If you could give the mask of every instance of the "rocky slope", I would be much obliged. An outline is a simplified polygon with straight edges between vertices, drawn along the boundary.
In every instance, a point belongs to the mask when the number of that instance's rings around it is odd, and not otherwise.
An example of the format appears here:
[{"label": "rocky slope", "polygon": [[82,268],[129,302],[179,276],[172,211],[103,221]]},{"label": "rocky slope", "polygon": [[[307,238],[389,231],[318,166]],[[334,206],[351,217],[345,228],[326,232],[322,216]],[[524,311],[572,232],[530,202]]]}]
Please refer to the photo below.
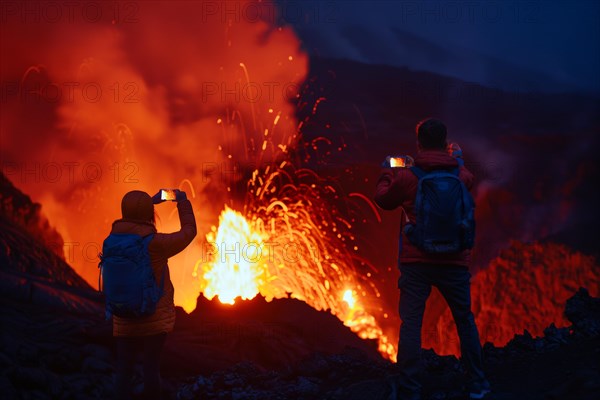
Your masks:
[{"label": "rocky slope", "polygon": [[[593,296],[600,297],[600,274],[596,258],[572,251],[565,246],[554,243],[528,243],[512,242],[510,247],[501,252],[499,256],[491,261],[489,267],[477,273],[472,279],[471,289],[473,308],[482,343],[489,342],[502,347],[517,333],[521,333],[526,329],[534,336],[542,336],[546,327],[553,322],[558,327],[565,327],[571,324],[564,313],[566,302],[579,287],[585,286]],[[438,319],[433,332],[437,333],[429,343],[439,354],[460,354],[459,345],[456,329],[450,310],[446,307]]]},{"label": "rocky slope", "polygon": [[33,203],[29,197],[17,189],[2,172],[0,175],[0,215],[19,226],[32,236],[36,240],[43,244],[55,254],[64,259],[63,248],[64,243],[60,234],[50,225],[48,219],[41,213],[41,205],[37,203]]},{"label": "rocky slope", "polygon": [[[598,99],[575,94],[553,95],[503,91],[431,73],[383,65],[371,65],[346,60],[311,57],[309,75],[299,101],[297,114],[306,146],[299,151],[303,160],[321,175],[330,177],[344,193],[361,193],[371,198],[379,175],[381,159],[390,154],[416,154],[414,130],[417,121],[428,116],[440,118],[447,124],[449,139],[462,145],[466,165],[475,175],[477,242],[472,254],[473,296],[485,338],[500,346],[525,328],[538,336],[551,321],[562,327],[567,323],[562,316],[565,300],[580,286],[588,287],[592,295],[597,295],[599,278],[597,226],[600,222],[596,204],[600,202],[600,191],[597,183],[600,169],[596,155],[599,151],[600,103]],[[360,240],[359,254],[378,270],[372,277],[381,293],[389,318],[381,321],[388,336],[395,337],[399,322],[396,312],[398,298],[396,261],[401,213],[378,210],[379,216],[363,201],[354,207],[364,211],[365,219],[354,224],[353,231]],[[446,303],[435,289],[427,305],[424,322],[424,346],[445,354],[458,354],[458,345]]]},{"label": "rocky slope", "polygon": [[[577,253],[597,254],[598,187],[593,183],[598,174],[597,153],[598,101],[579,96],[546,96],[498,91],[428,73],[335,60],[312,59],[309,79],[297,110],[306,147],[298,151],[298,158],[324,176],[332,176],[345,192],[372,193],[381,158],[391,151],[412,152],[414,121],[432,114],[444,119],[463,146],[469,167],[478,174],[478,245],[475,268],[483,270],[473,278],[474,307],[484,337],[504,347],[484,346],[486,366],[497,399],[595,399],[598,392],[600,348],[598,301],[577,288],[584,286],[597,297],[599,272],[595,258]],[[332,316],[289,298],[266,303],[262,297],[230,307],[199,297],[197,310],[188,315],[178,308],[177,326],[168,339],[162,363],[167,395],[173,398],[298,399],[393,399],[396,367],[378,356],[373,343],[360,340]],[[62,239],[42,215],[40,207],[15,188],[4,176],[0,176],[0,388],[3,398],[107,398],[111,396],[114,355],[110,324],[103,320],[102,298],[62,260]],[[381,269],[376,281],[387,304],[395,304],[398,294],[394,277],[398,214],[387,214],[376,224],[371,218],[352,227],[364,243],[362,256]],[[464,399],[462,369],[459,360],[426,350],[425,399]],[[433,295],[425,328],[437,332],[436,341],[424,339],[425,347],[434,346],[438,352],[458,354],[452,321],[440,298]],[[397,331],[397,322],[392,314],[389,328]],[[138,390],[141,376],[138,369],[135,377]]]},{"label": "rocky slope", "polygon": [[[544,337],[534,338],[527,331],[522,335],[515,336],[506,346],[499,348],[489,344],[484,347],[485,368],[492,385],[493,392],[486,399],[572,400],[595,399],[600,388],[600,299],[590,297],[586,289],[581,289],[567,301],[565,314],[571,323],[570,327],[558,329],[552,324],[544,330]],[[395,400],[397,368],[392,364],[385,362],[372,362],[358,351],[348,351],[344,353],[328,356],[317,353],[300,363],[278,371],[261,370],[252,364],[242,364],[230,369],[185,380],[177,391],[179,399],[312,399],[353,400],[372,399]],[[464,369],[454,356],[439,356],[430,350],[423,350],[425,364],[424,383],[424,398],[430,400],[457,400],[466,398],[464,391]]]},{"label": "rocky slope", "polygon": [[[197,310],[188,316],[179,308],[176,329],[169,337],[163,358],[163,372],[166,398],[183,399],[394,399],[396,367],[379,356],[374,343],[360,340],[329,313],[316,311],[296,300],[282,299],[267,303],[260,297],[231,307],[199,297]],[[80,279],[70,267],[4,210],[0,218],[0,325],[0,392],[5,399],[102,399],[111,397],[114,377],[114,354],[110,323],[103,319],[103,308],[100,296]],[[566,303],[565,317],[570,325],[564,328],[548,327],[541,338],[532,338],[529,332],[516,336],[504,347],[484,346],[485,365],[494,389],[493,399],[594,399],[600,387],[600,299],[591,298],[586,290],[582,289]],[[423,350],[426,362],[425,381],[425,399],[463,399],[464,376],[460,362],[453,356],[440,357],[430,350]],[[141,389],[141,370],[137,369],[135,377],[136,391]]]}]

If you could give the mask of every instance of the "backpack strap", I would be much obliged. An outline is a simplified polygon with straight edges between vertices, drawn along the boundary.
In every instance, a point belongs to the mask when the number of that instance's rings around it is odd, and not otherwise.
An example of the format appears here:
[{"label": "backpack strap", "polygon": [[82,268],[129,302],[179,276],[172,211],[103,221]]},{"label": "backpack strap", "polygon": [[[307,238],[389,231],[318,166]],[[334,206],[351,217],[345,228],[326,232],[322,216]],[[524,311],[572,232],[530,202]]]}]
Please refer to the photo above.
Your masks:
[{"label": "backpack strap", "polygon": [[[148,249],[148,247],[151,241],[154,237],[154,233],[152,233],[148,235],[143,237],[143,242],[146,249]],[[163,268],[163,270],[160,282],[160,287],[161,291],[163,291],[165,278],[166,272],[166,268],[168,267],[167,263]]]},{"label": "backpack strap", "polygon": [[103,293],[103,289],[102,285],[103,281],[102,280],[103,260],[104,259],[103,254],[104,253],[100,252],[98,254],[99,261],[98,266],[99,270],[98,285],[98,291],[101,295]]},{"label": "backpack strap", "polygon": [[98,287],[98,292],[101,293],[102,293],[103,289],[102,291],[102,266],[103,268],[102,261],[102,253],[99,253],[100,262],[99,262],[98,266],[99,270]]},{"label": "backpack strap", "polygon": [[402,253],[403,245],[403,237],[405,228],[410,224],[410,221],[404,207],[400,207],[400,208],[402,212],[402,216],[404,217],[400,224],[399,240],[398,263],[398,268],[400,268],[400,257]]},{"label": "backpack strap", "polygon": [[[423,178],[427,173],[427,172],[420,168],[416,166],[413,166],[409,168],[413,173],[419,180]],[[460,172],[460,167],[464,166],[464,160],[461,158],[456,158],[457,162],[458,162],[458,166],[450,170],[451,173],[457,176],[459,176]]]},{"label": "backpack strap", "polygon": [[461,175],[460,174],[460,168],[464,166],[464,160],[461,158],[456,158],[456,160],[458,164],[458,166],[452,169],[452,173],[457,176]]},{"label": "backpack strap", "polygon": [[142,237],[143,239],[144,246],[147,248],[150,242],[154,237],[154,233],[152,233],[146,236]]},{"label": "backpack strap", "polygon": [[[419,180],[421,179],[428,174],[428,173],[418,167],[414,166],[409,168],[413,173]],[[459,162],[459,166],[454,168],[448,171],[454,175],[459,176],[460,174],[460,168],[461,164]],[[442,170],[440,171],[445,171],[443,170]]]},{"label": "backpack strap", "polygon": [[413,166],[409,168],[413,173],[419,180],[423,178],[423,177],[428,174],[422,169],[416,166]]}]

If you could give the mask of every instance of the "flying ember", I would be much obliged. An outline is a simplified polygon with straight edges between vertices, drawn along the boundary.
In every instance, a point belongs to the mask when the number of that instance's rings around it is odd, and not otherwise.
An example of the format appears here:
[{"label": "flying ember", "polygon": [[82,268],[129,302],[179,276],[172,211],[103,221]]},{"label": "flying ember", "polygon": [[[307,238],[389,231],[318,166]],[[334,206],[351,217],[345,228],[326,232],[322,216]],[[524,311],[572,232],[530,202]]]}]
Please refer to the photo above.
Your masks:
[{"label": "flying ember", "polygon": [[378,340],[378,349],[386,358],[395,359],[396,349],[388,340],[375,318],[369,310],[379,296],[377,289],[370,281],[357,273],[354,267],[356,260],[350,250],[352,239],[351,226],[331,205],[337,195],[331,186],[323,185],[316,173],[306,169],[296,170],[285,161],[277,165],[271,164],[265,168],[255,170],[249,183],[244,214],[227,207],[221,213],[218,227],[214,226],[205,238],[206,260],[197,261],[193,274],[200,282],[200,289],[209,300],[217,296],[222,303],[235,304],[236,298],[251,299],[260,294],[270,301],[276,298],[294,298],[305,302],[317,310],[328,310],[362,338]]},{"label": "flying ember", "polygon": [[[16,95],[12,99],[15,110],[3,118],[3,129],[12,134],[2,150],[18,171],[29,171],[35,176],[20,180],[21,189],[38,201],[65,241],[56,250],[91,286],[97,286],[99,248],[110,224],[120,215],[119,204],[124,193],[134,189],[152,193],[161,188],[177,188],[187,191],[197,216],[198,232],[205,232],[204,241],[195,240],[185,252],[168,261],[176,304],[189,312],[194,309],[199,292],[227,304],[261,295],[268,300],[291,297],[303,301],[317,310],[328,310],[359,336],[378,340],[381,353],[391,359],[396,355],[375,318],[383,314],[383,303],[373,279],[357,270],[372,268],[360,261],[347,203],[366,200],[336,192],[335,185],[302,165],[296,153],[303,148],[296,113],[303,83],[307,77],[309,60],[291,26],[273,26],[266,20],[208,18],[202,25],[194,18],[179,20],[178,15],[194,16],[202,12],[202,2],[171,2],[167,8],[156,2],[144,2],[136,29],[118,22],[84,27],[74,24],[48,24],[43,27],[49,37],[64,38],[50,43],[34,43],[27,53],[34,56],[11,59],[9,76],[19,77],[20,93],[33,96],[27,101]],[[170,232],[179,229],[175,205],[167,204],[156,210],[157,231]],[[45,101],[46,88],[70,88],[94,88],[98,98],[78,94]],[[275,6],[272,2],[258,2],[265,11]],[[18,23],[11,30],[17,37],[22,28]],[[41,112],[49,118],[25,118]],[[322,96],[312,109],[325,100]]]}]

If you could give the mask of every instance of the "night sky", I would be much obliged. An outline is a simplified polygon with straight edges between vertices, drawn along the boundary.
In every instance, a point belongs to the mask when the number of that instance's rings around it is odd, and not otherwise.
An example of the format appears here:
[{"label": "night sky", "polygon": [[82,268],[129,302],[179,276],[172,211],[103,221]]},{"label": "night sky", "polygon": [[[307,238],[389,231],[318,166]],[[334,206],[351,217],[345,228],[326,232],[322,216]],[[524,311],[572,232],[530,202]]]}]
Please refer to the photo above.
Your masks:
[{"label": "night sky", "polygon": [[345,58],[368,63],[404,66],[417,70],[425,70],[508,90],[554,92],[579,92],[600,95],[600,2],[584,1],[347,1],[299,2],[281,1],[281,17],[294,25],[310,54],[324,57]]}]

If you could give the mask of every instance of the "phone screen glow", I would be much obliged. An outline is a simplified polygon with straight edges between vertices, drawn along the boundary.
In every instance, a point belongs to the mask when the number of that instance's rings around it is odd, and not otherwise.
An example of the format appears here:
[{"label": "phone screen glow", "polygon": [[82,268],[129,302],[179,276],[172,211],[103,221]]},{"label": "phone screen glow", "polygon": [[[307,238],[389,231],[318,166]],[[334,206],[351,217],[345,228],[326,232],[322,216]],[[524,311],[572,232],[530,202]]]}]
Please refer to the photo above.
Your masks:
[{"label": "phone screen glow", "polygon": [[176,197],[175,194],[174,190],[170,189],[162,189],[161,192],[161,200],[175,200]]}]

